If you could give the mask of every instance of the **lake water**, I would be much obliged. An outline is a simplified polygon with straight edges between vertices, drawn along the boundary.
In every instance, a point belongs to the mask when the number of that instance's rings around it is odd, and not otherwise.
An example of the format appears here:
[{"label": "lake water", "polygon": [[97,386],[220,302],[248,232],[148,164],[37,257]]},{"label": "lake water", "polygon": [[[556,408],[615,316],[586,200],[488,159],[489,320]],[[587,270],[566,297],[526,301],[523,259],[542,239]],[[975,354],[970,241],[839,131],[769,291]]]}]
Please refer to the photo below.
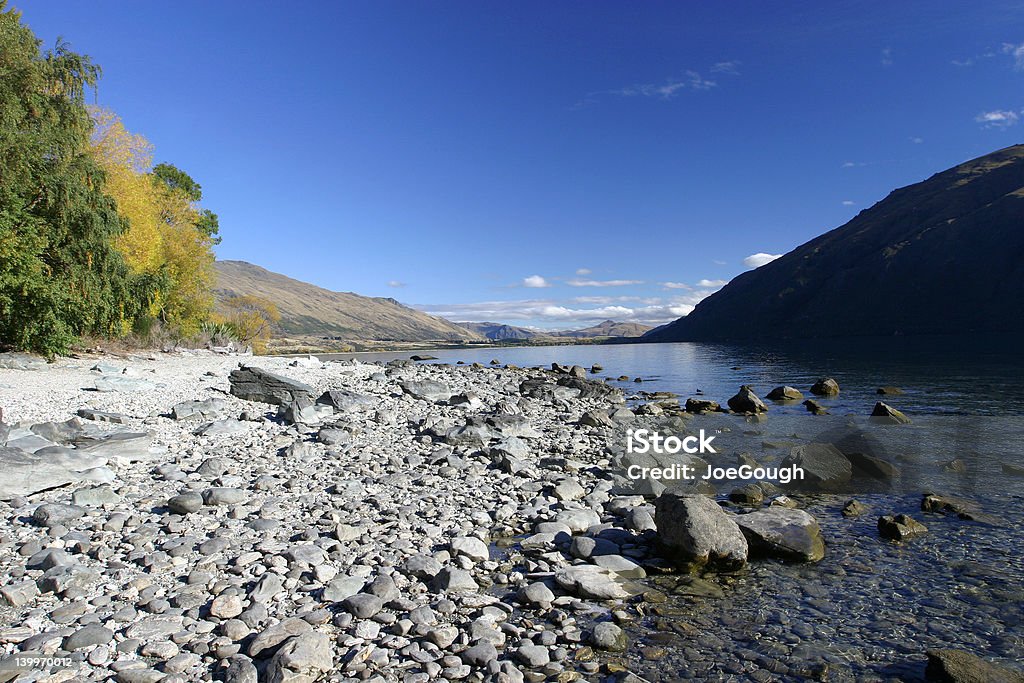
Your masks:
[{"label": "lake water", "polygon": [[[817,378],[831,376],[842,386],[839,397],[819,400],[832,415],[812,416],[798,403],[770,405],[767,420],[752,423],[738,415],[698,415],[688,426],[720,429],[720,443],[730,455],[746,450],[765,463],[783,457],[788,445],[856,433],[902,469],[901,485],[884,491],[866,490],[840,495],[798,495],[802,506],[818,519],[827,545],[825,560],[811,565],[758,560],[736,575],[703,577],[722,591],[716,596],[686,583],[686,576],[649,577],[646,584],[669,595],[666,603],[646,606],[646,616],[628,628],[632,646],[622,658],[629,669],[650,681],[703,680],[923,681],[925,649],[954,647],[1018,667],[1024,655],[1024,477],[1004,467],[1024,464],[1024,403],[1020,399],[1024,369],[1019,340],[894,338],[881,340],[827,341],[754,346],[685,343],[560,346],[431,351],[440,362],[489,363],[491,359],[520,366],[601,365],[600,378],[627,375],[631,381],[610,380],[636,399],[638,391],[671,391],[685,398],[699,393],[723,404],[743,384],[751,384],[762,397],[775,386],[791,385],[806,393]],[[921,493],[926,490],[965,496],[996,520],[988,525],[920,511]],[[927,535],[899,544],[880,539],[875,525],[879,515],[907,513],[929,526]],[[866,419],[879,397],[912,417],[912,425],[879,425]],[[839,511],[852,494],[870,509],[863,517],[844,518]],[[406,354],[358,354],[362,360],[409,358]],[[881,397],[875,391],[880,386],[898,386],[904,394]],[[946,464],[959,458],[967,471],[954,471]]]}]

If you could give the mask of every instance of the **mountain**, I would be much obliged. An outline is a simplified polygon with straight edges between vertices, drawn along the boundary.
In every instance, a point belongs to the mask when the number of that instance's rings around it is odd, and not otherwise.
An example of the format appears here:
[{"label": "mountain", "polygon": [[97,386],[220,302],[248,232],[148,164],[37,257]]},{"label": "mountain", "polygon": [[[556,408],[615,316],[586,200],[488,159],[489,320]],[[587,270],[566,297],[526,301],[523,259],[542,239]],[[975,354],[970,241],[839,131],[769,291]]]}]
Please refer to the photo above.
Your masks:
[{"label": "mountain", "polygon": [[688,316],[645,334],[644,341],[713,341],[909,334],[1024,332],[1024,146],[1016,145],[956,166],[919,183],[897,190],[844,225],[812,240],[764,266],[742,274],[696,306]]},{"label": "mountain", "polygon": [[598,324],[584,329],[551,333],[554,336],[585,338],[602,337],[640,337],[652,328],[636,323],[621,323],[610,320],[606,320]]},{"label": "mountain", "polygon": [[539,335],[539,333],[529,329],[500,323],[488,322],[475,323],[473,322],[458,322],[459,326],[474,332],[488,339],[497,341],[504,340],[520,340],[531,339]]},{"label": "mountain", "polygon": [[335,292],[296,280],[243,261],[216,261],[217,282],[215,292],[218,300],[238,295],[253,295],[265,298],[276,304],[282,317],[278,326],[282,334],[293,336],[341,337],[356,340],[396,340],[400,341],[481,340],[480,335],[440,318],[409,308],[390,298],[372,298],[350,293]]}]

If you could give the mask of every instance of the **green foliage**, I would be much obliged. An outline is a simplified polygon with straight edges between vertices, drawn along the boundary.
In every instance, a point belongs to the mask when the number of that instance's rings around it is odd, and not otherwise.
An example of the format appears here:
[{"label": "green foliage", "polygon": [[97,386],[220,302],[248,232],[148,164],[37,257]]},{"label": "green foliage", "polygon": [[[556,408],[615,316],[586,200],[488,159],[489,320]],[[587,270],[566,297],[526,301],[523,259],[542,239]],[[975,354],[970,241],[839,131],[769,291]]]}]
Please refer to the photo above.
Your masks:
[{"label": "green foliage", "polygon": [[87,57],[74,53],[63,42],[44,54],[32,32],[21,23],[20,13],[6,8],[6,0],[0,0],[0,344],[52,354],[64,351],[77,335],[85,334],[109,335],[122,333],[153,298],[149,281],[134,279],[113,242],[127,228],[112,199],[103,194],[104,176],[88,152],[92,123],[84,101],[84,88],[95,85],[100,70]]},{"label": "green foliage", "polygon": [[[202,200],[202,190],[201,185],[185,172],[171,164],[161,163],[153,167],[152,174],[153,182],[165,186],[169,191],[181,193],[192,205]],[[209,240],[211,245],[220,244],[221,240],[219,236],[219,220],[217,214],[208,209],[203,209],[198,212],[194,227]]]}]

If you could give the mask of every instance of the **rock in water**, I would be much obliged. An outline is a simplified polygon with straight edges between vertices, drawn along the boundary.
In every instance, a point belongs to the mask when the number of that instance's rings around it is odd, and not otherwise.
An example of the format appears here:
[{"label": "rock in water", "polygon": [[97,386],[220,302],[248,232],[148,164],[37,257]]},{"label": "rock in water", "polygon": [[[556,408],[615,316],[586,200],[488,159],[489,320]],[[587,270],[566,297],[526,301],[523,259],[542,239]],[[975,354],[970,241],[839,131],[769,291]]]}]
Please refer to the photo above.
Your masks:
[{"label": "rock in water", "polygon": [[779,401],[800,400],[804,398],[804,395],[796,388],[788,386],[781,386],[775,388],[769,392],[766,398],[770,400]]},{"label": "rock in water", "polygon": [[738,515],[733,518],[748,541],[751,554],[757,553],[786,560],[805,562],[816,562],[824,557],[825,548],[819,525],[813,516],[802,510],[773,506],[766,509],[747,514]]},{"label": "rock in water", "polygon": [[970,653],[951,649],[931,650],[927,652],[928,661],[925,672],[926,681],[937,683],[1024,683],[1024,673],[1005,667],[993,664]]},{"label": "rock in water", "polygon": [[709,400],[693,398],[688,398],[685,403],[684,408],[685,412],[697,414],[704,412],[716,412],[720,411],[720,406],[717,402]]},{"label": "rock in water", "polygon": [[737,394],[730,398],[727,403],[730,409],[736,412],[749,413],[756,413],[767,412],[768,408],[755,393],[750,385],[742,385]]},{"label": "rock in water", "polygon": [[926,527],[909,516],[904,514],[893,516],[883,516],[878,519],[878,530],[881,536],[893,540],[904,540],[924,534],[928,531]]},{"label": "rock in water", "polygon": [[277,405],[288,403],[301,398],[312,400],[315,389],[305,384],[260,368],[251,366],[246,366],[231,371],[229,377],[231,394],[241,399]]},{"label": "rock in water", "polygon": [[882,420],[895,424],[908,424],[912,421],[900,411],[890,406],[883,402],[879,401],[875,405],[871,415],[873,419]]},{"label": "rock in water", "polygon": [[659,540],[673,560],[687,568],[700,568],[706,566],[710,568],[731,571],[739,569],[745,564],[748,553],[748,544],[737,523],[712,500],[702,495],[684,495],[672,493],[665,493],[657,498],[655,520]]},{"label": "rock in water", "polygon": [[804,480],[794,479],[790,486],[825,491],[837,491],[849,482],[852,476],[852,466],[849,459],[834,445],[825,443],[811,443],[792,448],[790,454],[782,461],[782,467],[796,465],[804,470]]},{"label": "rock in water", "polygon": [[808,399],[801,404],[807,409],[807,411],[814,415],[825,415],[829,413],[821,404],[814,400]]},{"label": "rock in water", "polygon": [[838,382],[832,378],[821,378],[811,388],[811,393],[820,396],[834,396],[840,394],[840,388]]}]

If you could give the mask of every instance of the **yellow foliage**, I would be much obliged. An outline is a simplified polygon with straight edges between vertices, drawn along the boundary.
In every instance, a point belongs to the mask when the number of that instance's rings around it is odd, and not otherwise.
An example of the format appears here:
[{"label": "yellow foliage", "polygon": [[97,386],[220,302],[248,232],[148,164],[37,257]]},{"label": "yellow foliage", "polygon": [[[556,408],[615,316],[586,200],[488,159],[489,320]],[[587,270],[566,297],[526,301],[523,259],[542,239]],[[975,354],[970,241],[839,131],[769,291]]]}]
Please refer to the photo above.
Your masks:
[{"label": "yellow foliage", "polygon": [[261,353],[266,349],[266,345],[271,336],[273,324],[279,322],[281,318],[278,308],[271,300],[251,295],[230,297],[223,304],[226,313],[223,317],[223,321],[228,323],[234,330],[240,341],[252,345],[254,353]]},{"label": "yellow foliage", "polygon": [[128,220],[129,230],[117,237],[116,246],[134,273],[154,273],[161,266],[161,224],[158,190],[151,181],[148,172],[152,164],[152,145],[142,136],[129,133],[116,114],[95,107],[92,111],[96,123],[92,141],[92,154],[106,174],[105,192],[116,200],[119,214]]}]

